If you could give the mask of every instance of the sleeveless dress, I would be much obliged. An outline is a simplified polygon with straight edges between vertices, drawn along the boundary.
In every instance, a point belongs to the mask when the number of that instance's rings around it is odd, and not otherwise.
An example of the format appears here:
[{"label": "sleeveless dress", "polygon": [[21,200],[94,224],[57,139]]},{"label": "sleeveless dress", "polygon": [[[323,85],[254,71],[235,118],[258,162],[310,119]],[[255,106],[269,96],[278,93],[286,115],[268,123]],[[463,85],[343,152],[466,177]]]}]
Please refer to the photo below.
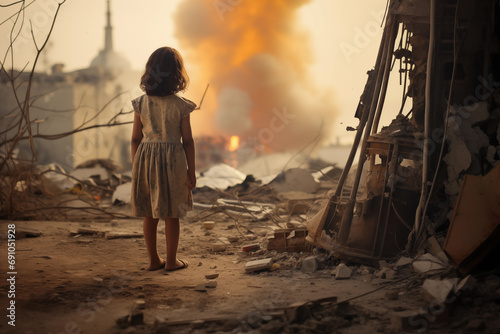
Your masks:
[{"label": "sleeveless dress", "polygon": [[192,195],[188,188],[187,165],[186,157],[181,141],[181,120],[192,112],[196,106],[193,102],[175,95],[171,95],[163,97],[149,96],[145,94],[131,101],[135,111],[140,114],[143,138],[139,145],[133,162],[132,179],[132,194],[131,203],[132,215],[139,217],[168,218],[177,218],[184,217],[187,211],[192,210]]}]

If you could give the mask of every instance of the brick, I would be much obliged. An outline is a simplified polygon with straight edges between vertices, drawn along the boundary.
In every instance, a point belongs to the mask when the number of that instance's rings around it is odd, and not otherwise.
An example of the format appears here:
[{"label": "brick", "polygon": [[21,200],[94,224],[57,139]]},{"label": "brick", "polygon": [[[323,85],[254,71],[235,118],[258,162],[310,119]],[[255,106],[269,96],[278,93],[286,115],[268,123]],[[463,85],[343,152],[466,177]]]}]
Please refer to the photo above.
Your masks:
[{"label": "brick", "polygon": [[271,258],[265,258],[267,259],[263,259],[251,261],[247,262],[245,266],[245,271],[248,272],[252,272],[269,269],[271,268],[273,263],[273,259]]},{"label": "brick", "polygon": [[252,244],[249,244],[242,247],[242,251],[245,252],[252,252],[256,251],[260,249],[260,244],[256,243]]}]

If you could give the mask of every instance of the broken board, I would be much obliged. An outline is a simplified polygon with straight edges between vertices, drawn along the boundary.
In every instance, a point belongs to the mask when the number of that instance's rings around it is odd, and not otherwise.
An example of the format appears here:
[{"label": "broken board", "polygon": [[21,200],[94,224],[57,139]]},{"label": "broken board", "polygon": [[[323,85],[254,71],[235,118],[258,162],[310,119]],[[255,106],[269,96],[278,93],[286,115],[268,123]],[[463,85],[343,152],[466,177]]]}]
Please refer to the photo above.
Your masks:
[{"label": "broken board", "polygon": [[456,203],[451,222],[443,248],[444,251],[453,262],[458,265],[460,271],[464,274],[468,273],[499,245],[500,239],[500,164],[497,164],[486,176],[478,176],[466,175],[463,182],[459,196]]}]

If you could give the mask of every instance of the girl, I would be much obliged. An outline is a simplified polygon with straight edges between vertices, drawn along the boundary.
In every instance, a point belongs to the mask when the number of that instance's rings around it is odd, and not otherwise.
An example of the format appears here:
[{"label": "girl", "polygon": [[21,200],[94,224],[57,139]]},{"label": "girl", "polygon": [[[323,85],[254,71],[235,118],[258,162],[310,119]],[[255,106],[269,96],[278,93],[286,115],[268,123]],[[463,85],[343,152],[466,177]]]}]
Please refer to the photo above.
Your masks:
[{"label": "girl", "polygon": [[[190,113],[197,107],[194,103],[175,94],[187,89],[189,78],[184,67],[182,57],[174,48],[162,47],[152,53],[146,65],[146,69],[140,80],[140,88],[146,93],[132,101],[135,113],[131,145],[133,166],[132,179],[132,215],[144,218],[143,229],[146,246],[150,261],[148,270],[156,270],[164,268],[169,271],[187,268],[189,263],[176,258],[179,238],[179,218],[184,216],[187,210],[192,210],[191,190],[196,186],[194,142],[192,136],[190,122]],[[156,242],[158,219],[165,218],[166,252],[166,261],[158,255]]]}]

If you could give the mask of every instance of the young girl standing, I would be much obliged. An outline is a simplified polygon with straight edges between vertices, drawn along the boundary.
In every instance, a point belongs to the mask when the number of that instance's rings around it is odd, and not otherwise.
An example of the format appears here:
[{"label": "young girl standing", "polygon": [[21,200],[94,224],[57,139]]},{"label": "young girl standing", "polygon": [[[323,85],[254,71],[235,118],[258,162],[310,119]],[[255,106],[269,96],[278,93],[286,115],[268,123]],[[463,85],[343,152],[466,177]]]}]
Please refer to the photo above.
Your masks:
[{"label": "young girl standing", "polygon": [[[132,180],[132,215],[139,217],[144,217],[143,226],[144,237],[149,258],[149,270],[165,269],[169,271],[187,268],[188,262],[176,258],[179,239],[179,218],[183,217],[187,211],[192,209],[191,190],[196,186],[194,144],[190,123],[190,114],[197,106],[192,102],[176,95],[187,88],[189,78],[184,67],[182,57],[174,48],[162,47],[152,53],[146,65],[145,71],[141,78],[140,85],[145,94],[131,101],[135,111],[131,148],[133,165]],[[162,259],[158,254],[156,241],[159,218],[165,218],[166,252],[166,260]]]}]

